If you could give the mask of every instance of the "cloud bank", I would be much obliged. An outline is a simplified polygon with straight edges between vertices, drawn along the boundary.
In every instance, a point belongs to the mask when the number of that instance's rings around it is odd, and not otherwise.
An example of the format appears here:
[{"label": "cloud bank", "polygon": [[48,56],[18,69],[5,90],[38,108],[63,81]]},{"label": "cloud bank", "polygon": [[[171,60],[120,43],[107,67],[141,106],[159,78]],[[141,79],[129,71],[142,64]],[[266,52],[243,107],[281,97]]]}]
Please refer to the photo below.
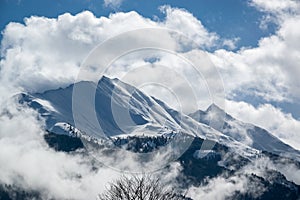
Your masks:
[{"label": "cloud bank", "polygon": [[15,87],[23,88],[26,91],[36,92],[67,85],[74,81],[79,69],[80,64],[92,49],[97,45],[107,39],[121,33],[142,28],[158,27],[162,28],[173,29],[194,38],[198,45],[202,45],[208,47],[215,45],[214,42],[219,37],[214,33],[208,32],[198,20],[191,14],[184,10],[166,7],[162,8],[167,17],[160,23],[144,17],[133,11],[126,13],[118,13],[112,14],[108,17],[102,17],[98,18],[88,11],[83,12],[73,16],[68,13],[58,16],[58,19],[32,16],[24,19],[24,24],[16,23],[9,23],[3,32],[3,38],[1,46],[1,75],[0,73],[1,81],[9,83]]}]

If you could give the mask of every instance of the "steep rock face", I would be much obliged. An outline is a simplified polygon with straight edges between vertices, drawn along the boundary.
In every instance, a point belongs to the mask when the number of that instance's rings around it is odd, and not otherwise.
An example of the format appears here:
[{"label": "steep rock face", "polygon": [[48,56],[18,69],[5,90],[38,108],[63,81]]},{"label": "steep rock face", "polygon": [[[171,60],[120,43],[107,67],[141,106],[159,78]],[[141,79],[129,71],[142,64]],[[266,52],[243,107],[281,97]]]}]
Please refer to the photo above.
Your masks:
[{"label": "steep rock face", "polygon": [[210,125],[210,121],[212,118],[222,120],[224,123],[222,127],[217,127],[216,129],[226,135],[242,143],[262,151],[266,151],[271,152],[277,154],[283,154],[290,157],[295,157],[299,158],[299,152],[283,142],[267,131],[266,130],[248,123],[245,123],[232,117],[223,110],[213,103],[206,111],[199,110],[189,115],[191,117],[197,121],[205,124]]}]

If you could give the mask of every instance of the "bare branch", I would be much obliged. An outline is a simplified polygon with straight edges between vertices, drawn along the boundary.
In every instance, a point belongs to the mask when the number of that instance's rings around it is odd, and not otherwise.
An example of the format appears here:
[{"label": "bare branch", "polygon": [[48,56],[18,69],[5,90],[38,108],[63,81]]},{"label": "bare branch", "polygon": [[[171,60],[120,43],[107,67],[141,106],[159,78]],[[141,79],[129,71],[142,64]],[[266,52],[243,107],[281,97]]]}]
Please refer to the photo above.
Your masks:
[{"label": "bare branch", "polygon": [[163,185],[161,184],[159,179],[144,175],[142,176],[134,176],[130,177],[126,176],[122,176],[121,178],[110,184],[110,187],[103,193],[98,196],[100,200],[184,200],[188,199],[181,195],[176,193],[174,190],[168,189]]}]

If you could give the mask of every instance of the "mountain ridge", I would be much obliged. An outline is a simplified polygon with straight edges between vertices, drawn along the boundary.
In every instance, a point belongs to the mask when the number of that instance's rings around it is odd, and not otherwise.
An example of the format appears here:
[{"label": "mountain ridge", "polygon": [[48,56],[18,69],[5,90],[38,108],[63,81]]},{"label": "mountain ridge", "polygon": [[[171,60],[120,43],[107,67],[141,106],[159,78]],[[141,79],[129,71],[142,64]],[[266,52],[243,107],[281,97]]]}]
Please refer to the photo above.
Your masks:
[{"label": "mountain ridge", "polygon": [[[80,85],[88,92],[95,91],[95,106],[91,105],[90,108],[94,108],[97,115],[97,119],[104,131],[109,137],[121,135],[126,136],[143,135],[149,135],[166,134],[172,132],[180,132],[204,139],[214,140],[235,148],[248,149],[244,151],[254,152],[255,149],[261,151],[265,150],[273,153],[282,154],[290,151],[291,156],[298,157],[299,152],[272,135],[265,130],[248,123],[245,123],[235,119],[215,104],[211,104],[205,111],[200,110],[188,115],[179,112],[171,108],[165,103],[158,99],[145,94],[133,86],[116,79],[110,79],[109,77],[103,76],[97,84],[89,81],[82,81],[65,87],[34,94],[21,94],[20,103],[26,103],[31,107],[39,111],[42,116],[46,118],[47,129],[51,130],[55,127],[57,123],[68,123],[77,128],[74,122],[72,112],[72,95],[75,84]],[[224,112],[225,116],[224,121],[226,129],[216,129],[211,127],[209,121],[208,116],[212,113]],[[251,141],[254,145],[248,143],[247,139],[256,140],[258,134],[255,135],[255,131],[260,131],[267,136],[267,140],[272,139],[273,143],[260,143],[256,141]],[[125,120],[124,124],[122,120],[128,118],[128,110],[130,119],[134,121],[134,126]],[[111,110],[114,105],[117,111],[117,118]],[[115,118],[122,122],[124,127],[120,128]],[[239,134],[238,129],[239,129],[249,134]],[[83,130],[83,131],[94,137],[98,135],[92,135],[89,131]],[[86,126],[94,125],[87,122]],[[277,145],[275,150],[273,144]],[[88,118],[83,115],[83,119]],[[85,107],[84,103],[81,107]],[[262,141],[259,137],[258,141]]]},{"label": "mountain ridge", "polygon": [[[238,141],[244,143],[248,143],[248,145],[258,150],[271,152],[279,155],[296,156],[299,160],[300,151],[292,147],[285,143],[275,136],[267,131],[267,130],[253,124],[244,122],[235,118],[226,112],[215,104],[213,104],[207,108],[206,111],[198,110],[188,115],[197,121],[209,125],[209,121],[211,116],[216,116],[210,112],[225,112],[224,119],[224,123],[223,127],[219,127],[217,130],[231,137],[233,137]],[[288,155],[288,152],[292,153],[292,155]]]}]

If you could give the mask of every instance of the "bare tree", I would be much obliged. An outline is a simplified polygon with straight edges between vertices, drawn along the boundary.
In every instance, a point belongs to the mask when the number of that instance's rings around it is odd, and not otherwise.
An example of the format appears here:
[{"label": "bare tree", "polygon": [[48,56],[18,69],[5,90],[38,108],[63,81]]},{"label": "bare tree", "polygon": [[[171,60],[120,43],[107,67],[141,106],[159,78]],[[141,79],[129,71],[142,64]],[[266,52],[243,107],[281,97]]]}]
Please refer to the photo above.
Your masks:
[{"label": "bare tree", "polygon": [[158,179],[154,179],[149,176],[135,176],[131,177],[123,176],[121,178],[110,184],[109,188],[105,192],[99,196],[99,200],[185,200],[186,198],[181,195],[175,194],[174,190],[168,189],[162,185]]}]

